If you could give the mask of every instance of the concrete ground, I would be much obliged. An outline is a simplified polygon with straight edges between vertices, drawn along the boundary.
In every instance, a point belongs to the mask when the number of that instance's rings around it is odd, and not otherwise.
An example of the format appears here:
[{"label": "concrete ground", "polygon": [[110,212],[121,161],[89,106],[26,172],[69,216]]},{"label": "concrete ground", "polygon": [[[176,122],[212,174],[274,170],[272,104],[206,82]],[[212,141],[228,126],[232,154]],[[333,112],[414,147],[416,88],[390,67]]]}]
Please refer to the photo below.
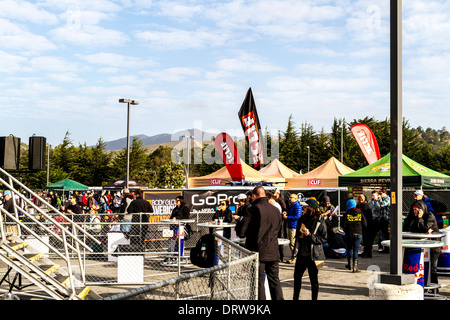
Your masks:
[{"label": "concrete ground", "polygon": [[[369,300],[369,287],[377,277],[374,271],[389,274],[390,270],[390,254],[382,253],[377,252],[374,245],[373,258],[358,258],[360,273],[354,273],[344,268],[347,263],[347,258],[333,259],[329,259],[325,260],[324,267],[319,270],[319,300],[338,300],[342,301],[349,300]],[[283,292],[285,300],[292,300],[293,292],[293,284],[294,264],[280,263],[280,279],[282,283]],[[310,283],[308,275],[306,270],[303,278],[300,296],[300,300],[310,300],[311,296]],[[445,296],[450,300],[450,276],[440,275],[438,281],[441,286],[439,294]]]}]

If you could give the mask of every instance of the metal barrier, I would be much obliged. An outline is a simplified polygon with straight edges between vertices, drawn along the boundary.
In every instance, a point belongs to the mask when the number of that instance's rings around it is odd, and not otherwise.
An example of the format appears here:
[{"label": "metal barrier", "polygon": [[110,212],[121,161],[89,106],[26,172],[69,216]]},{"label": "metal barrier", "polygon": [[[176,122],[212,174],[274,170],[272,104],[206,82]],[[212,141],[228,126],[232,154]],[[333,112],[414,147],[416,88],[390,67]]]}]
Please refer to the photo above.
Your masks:
[{"label": "metal barrier", "polygon": [[[0,181],[11,193],[14,212],[10,213],[0,206],[0,259],[7,267],[1,284],[11,272],[15,270],[16,274],[10,288],[10,292],[18,276],[26,278],[45,292],[54,299],[65,299],[57,291],[61,292],[71,299],[77,299],[76,289],[84,286],[85,280],[84,269],[82,265],[81,250],[91,250],[79,237],[84,236],[94,242],[98,241],[65,215],[49,204],[46,205],[55,213],[50,214],[38,207],[18,190],[17,185],[45,203],[43,199],[4,170],[0,168],[0,173],[7,177],[8,182],[0,176]],[[16,204],[15,198],[20,199],[47,219],[61,230],[61,234],[56,234],[44,224],[39,221],[31,214]],[[50,251],[59,262],[45,261],[53,266],[49,271],[45,271],[33,262],[46,256]],[[28,242],[22,241],[25,237],[37,241],[38,249],[30,247],[34,257],[28,258],[25,253],[18,251],[29,246]],[[50,275],[54,269],[65,270],[60,275],[64,277],[68,275],[67,280],[60,282]],[[40,228],[40,234],[25,224],[19,218],[19,214],[32,222]],[[60,216],[68,222],[69,228],[63,227],[52,215]],[[53,242],[45,241],[44,236],[46,240],[51,238]],[[18,244],[12,246],[8,244]],[[76,270],[80,273],[75,274]],[[78,275],[79,279],[74,276]]]},{"label": "metal barrier", "polygon": [[216,254],[219,259],[219,264],[213,267],[191,272],[118,294],[103,298],[102,300],[254,300],[257,298],[258,284],[258,254],[249,251],[242,247],[219,235],[214,233],[215,238],[221,240],[223,244],[220,249],[216,245]]}]

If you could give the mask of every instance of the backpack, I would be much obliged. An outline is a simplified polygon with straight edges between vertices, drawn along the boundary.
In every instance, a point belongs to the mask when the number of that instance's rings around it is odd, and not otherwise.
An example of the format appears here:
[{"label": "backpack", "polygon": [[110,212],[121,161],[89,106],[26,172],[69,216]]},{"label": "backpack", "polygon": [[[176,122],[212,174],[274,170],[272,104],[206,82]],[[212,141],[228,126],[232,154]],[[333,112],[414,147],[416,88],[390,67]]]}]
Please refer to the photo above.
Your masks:
[{"label": "backpack", "polygon": [[431,200],[433,201],[430,201],[432,207],[435,213],[442,213],[447,211],[447,206],[442,202],[435,200]]},{"label": "backpack", "polygon": [[438,201],[434,199],[425,199],[425,201],[424,201],[428,208],[429,209],[430,209],[429,206],[431,206],[433,212],[436,213],[442,213],[447,211],[447,206],[442,202]]},{"label": "backpack", "polygon": [[199,267],[204,268],[208,268],[214,266],[215,254],[215,242],[213,234],[208,234],[201,236],[194,248],[191,249],[190,254],[191,263]]}]

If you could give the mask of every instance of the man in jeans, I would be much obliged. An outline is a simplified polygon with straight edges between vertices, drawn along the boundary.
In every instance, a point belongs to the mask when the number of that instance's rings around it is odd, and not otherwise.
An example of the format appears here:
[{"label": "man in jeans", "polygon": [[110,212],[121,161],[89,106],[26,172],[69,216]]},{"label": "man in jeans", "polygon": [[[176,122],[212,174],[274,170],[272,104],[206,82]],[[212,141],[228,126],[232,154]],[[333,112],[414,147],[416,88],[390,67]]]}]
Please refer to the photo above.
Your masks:
[{"label": "man in jeans", "polygon": [[291,194],[289,200],[290,203],[288,211],[283,215],[283,219],[287,221],[287,237],[289,241],[289,248],[290,246],[292,256],[290,260],[287,261],[287,263],[291,264],[295,263],[296,259],[295,237],[296,235],[297,222],[302,214],[302,206],[298,200],[298,194]]}]

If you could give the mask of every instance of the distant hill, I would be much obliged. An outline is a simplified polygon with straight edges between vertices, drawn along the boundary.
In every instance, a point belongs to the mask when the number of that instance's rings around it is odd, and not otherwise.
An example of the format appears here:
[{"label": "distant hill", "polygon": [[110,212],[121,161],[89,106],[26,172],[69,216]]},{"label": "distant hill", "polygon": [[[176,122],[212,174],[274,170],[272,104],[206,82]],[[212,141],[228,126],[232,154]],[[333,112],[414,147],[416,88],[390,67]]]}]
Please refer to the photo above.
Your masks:
[{"label": "distant hill", "polygon": [[[200,130],[196,129],[186,129],[172,134],[164,133],[152,136],[147,136],[142,134],[136,136],[141,140],[144,147],[151,146],[166,144],[173,146],[179,142],[184,140],[183,136],[192,136],[201,138],[201,140],[211,141],[210,137],[214,137],[217,135],[213,133],[204,132]],[[120,150],[126,147],[126,137],[123,138],[106,142],[106,150],[109,151]],[[131,142],[133,137],[130,137],[130,144]]]}]

